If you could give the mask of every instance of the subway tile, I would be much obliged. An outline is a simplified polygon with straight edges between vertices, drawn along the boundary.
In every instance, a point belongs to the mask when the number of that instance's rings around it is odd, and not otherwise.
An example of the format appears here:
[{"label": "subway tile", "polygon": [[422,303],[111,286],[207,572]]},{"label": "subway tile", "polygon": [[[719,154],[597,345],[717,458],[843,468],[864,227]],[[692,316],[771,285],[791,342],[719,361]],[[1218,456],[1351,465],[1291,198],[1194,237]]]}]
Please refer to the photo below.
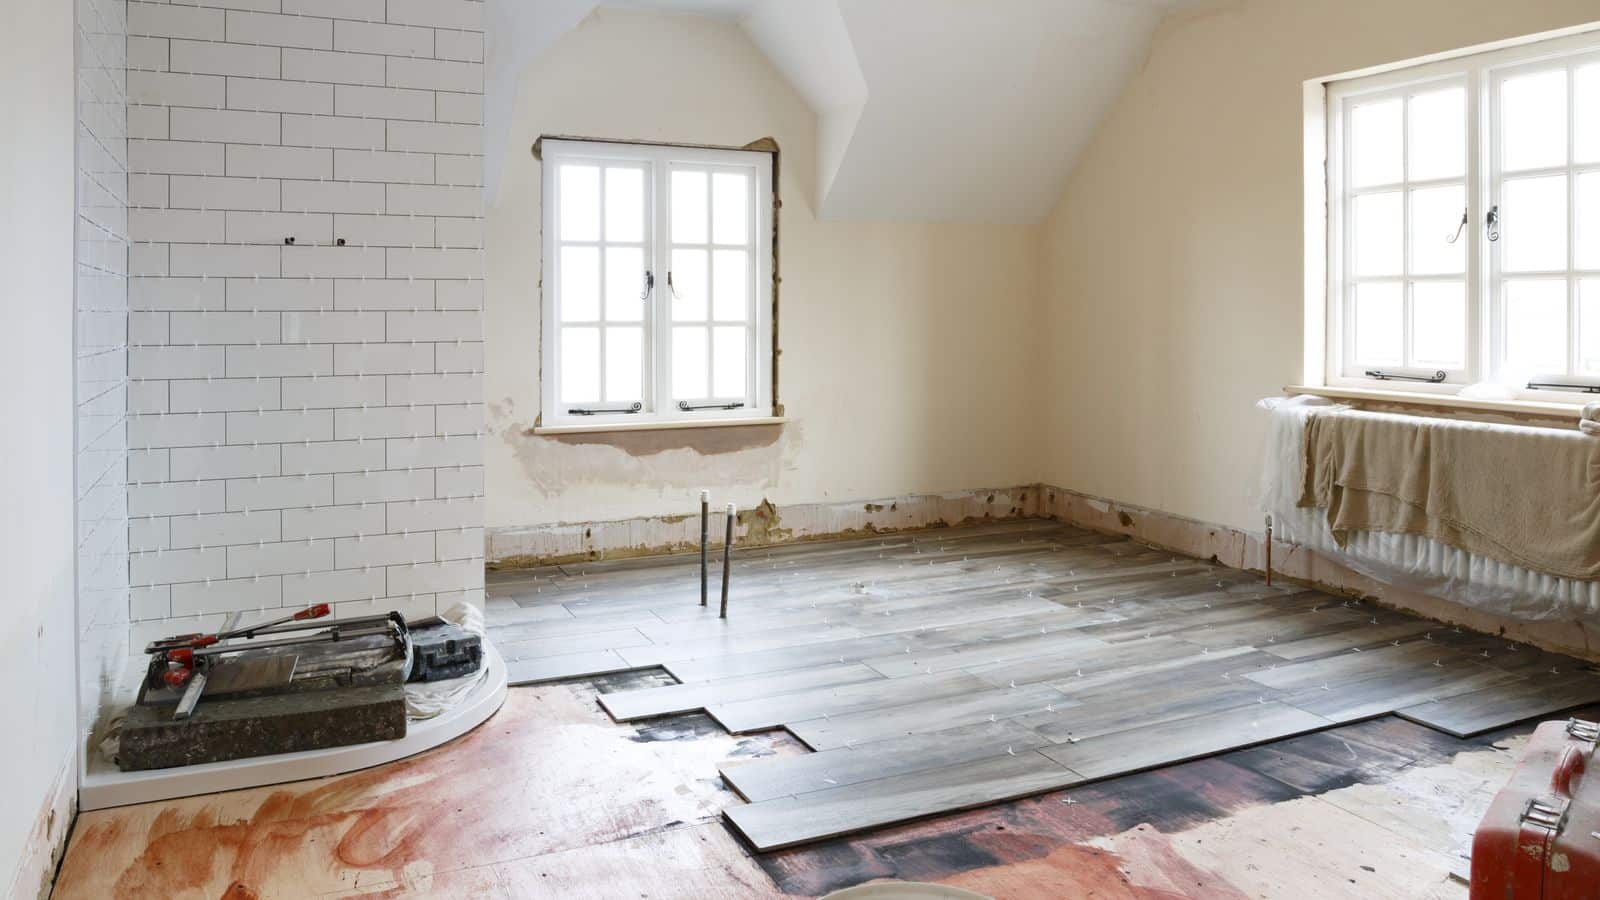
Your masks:
[{"label": "subway tile", "polygon": [[305,377],[283,379],[283,406],[287,409],[303,408],[326,409],[338,407],[381,406],[385,404],[386,386],[384,376],[328,376],[315,378]]},{"label": "subway tile", "polygon": [[133,380],[128,382],[127,406],[126,413],[150,413],[171,411],[168,399],[168,385],[171,383],[166,380]]},{"label": "subway tile", "polygon": [[384,343],[380,344],[342,344],[330,346],[334,353],[334,368],[338,375],[383,375],[433,371],[435,346],[428,343]]},{"label": "subway tile", "polygon": [[282,53],[283,78],[288,79],[340,84],[381,85],[385,83],[385,59],[382,55],[295,49],[284,49]]},{"label": "subway tile", "polygon": [[447,249],[463,248],[480,249],[484,247],[483,218],[441,217],[436,220],[437,243],[439,247]]},{"label": "subway tile", "polygon": [[167,205],[169,176],[130,173],[128,177],[128,203],[130,207],[163,207]]},{"label": "subway tile", "polygon": [[483,340],[481,314],[474,311],[392,311],[387,314],[388,340],[393,341],[430,341]]},{"label": "subway tile", "polygon": [[171,138],[186,140],[202,140],[231,143],[276,144],[280,138],[280,115],[276,113],[261,113],[238,110],[171,108]]},{"label": "subway tile", "polygon": [[219,483],[226,484],[226,509],[230,511],[247,511],[323,506],[332,504],[332,480],[330,475],[301,475],[293,476],[236,479]]},{"label": "subway tile", "polygon": [[[153,619],[165,619],[170,615],[171,605],[170,599],[171,589],[169,585],[154,585],[129,589],[129,612],[130,620],[135,622]],[[138,644],[137,640],[130,636],[130,644]]]},{"label": "subway tile", "polygon": [[339,440],[408,437],[434,433],[434,410],[432,406],[402,407],[343,408],[334,410],[334,437]]},{"label": "subway tile", "polygon": [[483,182],[483,159],[481,155],[437,155],[435,159],[435,183],[450,185],[468,185],[481,186]]},{"label": "subway tile", "polygon": [[358,22],[341,20],[334,23],[334,48],[341,51],[366,52],[398,56],[432,56],[433,50],[434,32],[428,28]]},{"label": "subway tile", "polygon": [[387,212],[392,215],[405,214],[447,216],[478,216],[482,214],[482,192],[479,188],[423,185],[387,184]]},{"label": "subway tile", "polygon": [[143,37],[134,35],[126,38],[127,67],[129,70],[144,71],[166,71],[168,64],[169,39],[162,37]]},{"label": "subway tile", "polygon": [[279,245],[288,237],[293,237],[297,244],[310,244],[331,243],[333,234],[333,216],[325,213],[294,213],[227,211],[225,223],[226,240],[232,243],[268,244]]},{"label": "subway tile", "polygon": [[251,544],[230,546],[226,550],[227,576],[235,578],[257,576],[281,575],[292,572],[302,573],[332,569],[334,549],[332,540],[287,540],[279,543]]},{"label": "subway tile", "polygon": [[226,89],[225,78],[218,76],[131,71],[126,75],[128,103],[138,105],[154,105],[216,108],[225,105]]},{"label": "subway tile", "polygon": [[131,2],[127,4],[127,34],[139,36],[189,38],[203,40],[220,40],[224,38],[225,24],[224,13],[219,10],[159,3]]},{"label": "subway tile", "polygon": [[[227,441],[238,444],[249,442],[275,443],[326,441],[333,438],[332,410],[294,409],[290,410],[251,412],[227,412]],[[249,474],[275,474],[266,472]]]},{"label": "subway tile", "polygon": [[483,66],[477,63],[432,59],[395,57],[387,61],[386,84],[391,87],[470,93],[481,93],[483,89]]},{"label": "subway tile", "polygon": [[427,280],[395,279],[366,279],[362,280],[341,280],[335,285],[334,294],[335,307],[342,309],[428,309],[434,306],[434,283]]},{"label": "subway tile", "polygon": [[[386,141],[385,123],[380,119],[372,119],[325,115],[309,116],[285,114],[283,125],[283,144],[290,146],[337,148],[367,150],[383,147]],[[341,180],[369,180],[365,179],[346,179],[341,175]]]},{"label": "subway tile", "polygon": [[[383,87],[338,85],[334,87],[335,97],[335,110],[338,115],[364,117],[376,119],[402,119],[428,121],[434,117],[434,92]],[[408,149],[395,146],[387,149]]]},{"label": "subway tile", "polygon": [[256,612],[270,613],[281,608],[281,579],[275,576],[251,578],[223,579],[172,585],[171,614],[177,617]]},{"label": "subway tile", "polygon": [[282,0],[282,11],[286,14],[306,14],[341,19],[382,22],[385,16],[385,0]]},{"label": "subway tile", "polygon": [[434,36],[435,45],[434,56],[440,59],[480,62],[484,59],[483,51],[484,47],[483,35],[481,31],[436,30]]},{"label": "subway tile", "polygon": [[420,594],[459,588],[469,576],[467,569],[474,564],[470,559],[441,562],[422,562],[387,567],[387,588],[390,595]]},{"label": "subway tile", "polygon": [[164,448],[220,444],[225,441],[226,424],[222,414],[179,414],[160,413],[129,416],[126,427],[127,443],[130,448]]},{"label": "subway tile", "polygon": [[479,249],[411,248],[392,247],[387,250],[387,266],[390,273],[407,275],[418,278],[441,279],[464,279],[481,278],[484,273],[484,253]]},{"label": "subway tile", "polygon": [[[340,214],[335,219],[335,230],[351,244],[378,247],[390,247],[431,246],[434,241],[434,221],[433,217]],[[430,295],[428,305],[432,305]]]},{"label": "subway tile", "polygon": [[483,384],[480,376],[463,374],[421,374],[417,375],[391,375],[386,377],[387,401],[390,405],[409,404],[438,404],[481,403],[483,399]]},{"label": "subway tile", "polygon": [[130,585],[137,586],[218,579],[226,576],[226,551],[222,548],[207,548],[136,553],[129,554],[129,567]]},{"label": "subway tile", "polygon": [[126,476],[129,483],[135,484],[170,481],[170,449],[156,449],[154,450],[128,450],[127,455],[127,463]]},{"label": "subway tile", "polygon": [[219,144],[179,141],[129,140],[129,169],[147,173],[177,175],[223,175],[223,146]]},{"label": "subway tile", "polygon": [[260,446],[240,446],[198,447],[176,448],[170,450],[172,476],[174,480],[212,479],[279,474],[279,454],[276,445]]},{"label": "subway tile", "polygon": [[[335,484],[334,493],[336,503],[382,503],[392,501],[431,498],[434,492],[434,473],[432,469],[343,473],[334,475]],[[381,527],[373,531],[383,531]]]},{"label": "subway tile", "polygon": [[226,346],[226,373],[227,377],[272,376],[297,376],[315,374],[332,375],[334,347],[327,345],[291,345],[245,346]]},{"label": "subway tile", "polygon": [[281,540],[282,530],[279,510],[262,510],[249,512],[223,512],[202,514],[174,515],[169,520],[171,546],[179,548],[204,546],[208,547]]},{"label": "subway tile", "polygon": [[354,440],[347,441],[286,444],[282,446],[282,463],[285,474],[315,474],[360,471],[364,469],[380,469],[385,467],[386,451],[383,440]]},{"label": "subway tile", "polygon": [[439,309],[483,309],[483,280],[479,278],[465,280],[440,280],[435,282],[436,304]]},{"label": "subway tile", "polygon": [[227,279],[226,304],[229,309],[266,309],[289,310],[321,309],[333,306],[334,296],[334,283],[325,279],[259,279]]},{"label": "subway tile", "polygon": [[165,309],[169,310],[222,309],[225,282],[221,279],[198,278],[138,277],[128,279],[128,300],[130,309],[139,310]]},{"label": "subway tile", "polygon": [[220,376],[225,374],[223,347],[191,347],[169,346],[130,348],[128,355],[128,373],[130,378],[178,378]]},{"label": "subway tile", "polygon": [[227,80],[227,106],[232,109],[290,113],[326,114],[333,113],[333,86],[316,83],[247,78],[229,76]]},{"label": "subway tile", "polygon": [[436,431],[440,434],[477,434],[483,430],[485,421],[484,408],[480,397],[471,402],[436,405],[435,409]]},{"label": "subway tile", "polygon": [[[285,540],[323,539],[385,533],[386,513],[383,503],[359,504],[339,505],[307,509],[286,510],[282,511]],[[336,502],[339,495],[336,486]]]},{"label": "subway tile", "polygon": [[345,278],[373,277],[380,278],[386,274],[385,248],[371,248],[348,244],[344,247],[332,246],[296,246],[283,248],[283,274],[287,277]]},{"label": "subway tile", "polygon": [[165,346],[168,342],[168,312],[149,312],[131,311],[127,314],[127,323],[128,343],[132,346]]},{"label": "subway tile", "polygon": [[231,42],[314,49],[331,49],[333,44],[333,22],[327,19],[306,16],[236,11],[228,11],[226,21],[227,40]]},{"label": "subway tile", "polygon": [[175,344],[249,344],[260,343],[275,344],[279,342],[280,328],[279,313],[201,311],[203,312],[175,312],[171,314],[171,341]]},{"label": "subway tile", "polygon": [[225,482],[217,481],[191,481],[129,486],[128,492],[128,513],[129,517],[158,516],[169,516],[183,514],[217,512],[224,510]]},{"label": "subway tile", "polygon": [[280,399],[280,381],[275,378],[253,378],[178,379],[167,382],[170,399],[169,404],[172,412],[223,412],[278,408]]},{"label": "subway tile", "polygon": [[142,551],[171,549],[169,527],[169,519],[165,517],[137,518],[127,522],[127,550],[132,551]]},{"label": "subway tile", "polygon": [[315,343],[352,343],[368,341],[383,342],[385,333],[385,316],[380,312],[329,311],[325,312],[296,312],[284,314],[284,338],[285,342],[308,341]]},{"label": "subway tile", "polygon": [[280,75],[280,50],[276,47],[251,46],[241,43],[229,43],[175,40],[171,41],[169,71],[201,74],[246,76],[278,79]]},{"label": "subway tile", "polygon": [[434,554],[434,536],[430,531],[405,535],[391,534],[335,539],[335,561],[338,568],[357,568],[365,566],[383,566],[407,563],[414,561],[432,561]]},{"label": "subway tile", "polygon": [[[464,528],[473,528],[483,523],[483,501],[475,499],[427,500],[420,499],[387,503],[387,530],[393,533]],[[482,550],[481,542],[477,550],[480,555]]]},{"label": "subway tile", "polygon": [[441,468],[435,470],[437,496],[444,498],[482,496],[484,492],[482,466],[463,466],[465,467]]},{"label": "subway tile", "polygon": [[229,145],[226,149],[226,174],[230,176],[304,179],[327,178],[333,175],[332,150],[309,148],[242,145]]},{"label": "subway tile", "polygon": [[[419,183],[431,183],[434,179],[434,158],[432,154],[392,152],[356,149],[338,149],[334,155],[334,175],[341,180]],[[366,146],[377,146],[383,143],[381,123],[373,123],[378,125],[378,141]]]},{"label": "subway tile", "polygon": [[475,465],[483,459],[482,438],[476,435],[451,435],[430,437],[389,439],[386,443],[386,464],[388,468],[462,466]]},{"label": "subway tile", "polygon": [[169,274],[169,245],[164,243],[135,242],[128,247],[129,276],[165,276]]},{"label": "subway tile", "polygon": [[381,213],[385,205],[384,190],[386,185],[369,183],[298,181],[283,181],[282,185],[283,209],[289,211],[316,212]]},{"label": "subway tile", "polygon": [[[484,569],[485,538],[483,527],[464,527],[454,529],[440,530],[435,533],[437,558],[441,560],[456,561],[469,567],[462,572],[462,580],[456,585],[473,584],[474,580],[481,580]],[[474,586],[481,588],[481,583]]]},{"label": "subway tile", "polygon": [[468,30],[482,30],[484,23],[484,3],[473,0],[387,0],[387,22]]},{"label": "subway tile", "polygon": [[174,137],[169,128],[169,108],[154,106],[127,106],[127,137],[139,139],[166,139]]},{"label": "subway tile", "polygon": [[[337,604],[376,599],[385,593],[385,570],[380,567],[344,569],[323,572],[293,573],[283,576],[285,606],[291,608],[322,602]],[[348,616],[336,606],[335,615],[343,618]]]},{"label": "subway tile", "polygon": [[436,96],[436,120],[445,123],[456,123],[481,125],[483,118],[483,96],[478,94],[438,92]]},{"label": "subway tile", "polygon": [[277,211],[280,206],[280,182],[267,179],[215,177],[171,176],[169,190],[169,205],[174,208]]},{"label": "subway tile", "polygon": [[143,239],[158,241],[196,243],[223,238],[224,214],[219,211],[137,209],[129,211],[129,231]]},{"label": "subway tile", "polygon": [[483,129],[477,125],[456,124],[422,121],[389,121],[387,135],[387,150],[412,151],[452,154],[477,154],[483,151]]},{"label": "subway tile", "polygon": [[435,371],[444,373],[457,372],[482,372],[484,368],[483,343],[479,342],[443,343],[435,344]]},{"label": "subway tile", "polygon": [[279,248],[242,245],[206,244],[173,244],[170,249],[169,275],[178,276],[194,276],[205,275],[210,277],[253,276],[271,277],[279,274]]}]

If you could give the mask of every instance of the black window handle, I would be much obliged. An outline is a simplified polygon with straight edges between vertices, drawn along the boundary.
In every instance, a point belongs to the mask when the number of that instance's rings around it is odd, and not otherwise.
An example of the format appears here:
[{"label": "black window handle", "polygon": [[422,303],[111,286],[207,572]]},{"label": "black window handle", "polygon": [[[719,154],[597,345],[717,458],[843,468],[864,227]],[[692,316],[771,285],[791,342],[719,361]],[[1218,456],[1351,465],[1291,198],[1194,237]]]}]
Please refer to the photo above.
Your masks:
[{"label": "black window handle", "polygon": [[652,271],[646,269],[645,276],[645,286],[643,291],[640,296],[640,300],[648,300],[653,291],[655,279]]}]

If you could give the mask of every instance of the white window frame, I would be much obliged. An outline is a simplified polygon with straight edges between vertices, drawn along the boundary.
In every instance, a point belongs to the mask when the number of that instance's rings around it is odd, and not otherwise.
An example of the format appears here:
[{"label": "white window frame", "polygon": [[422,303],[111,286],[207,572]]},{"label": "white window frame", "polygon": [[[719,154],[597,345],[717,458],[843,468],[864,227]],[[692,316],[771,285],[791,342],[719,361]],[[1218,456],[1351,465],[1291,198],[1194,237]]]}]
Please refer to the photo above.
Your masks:
[{"label": "white window frame", "polygon": [[[1308,366],[1307,377],[1335,387],[1452,394],[1471,383],[1500,378],[1504,278],[1499,267],[1503,243],[1487,240],[1486,213],[1500,204],[1501,176],[1497,143],[1500,82],[1509,75],[1600,61],[1600,23],[1546,36],[1537,36],[1421,61],[1319,80],[1307,94],[1308,178],[1308,228],[1325,227],[1323,246],[1307,245],[1307,265],[1326,270],[1315,300],[1322,310],[1322,322],[1309,317],[1312,285],[1308,280],[1307,360],[1320,360],[1321,366]],[[1467,225],[1461,239],[1466,245],[1467,310],[1465,366],[1447,371],[1443,384],[1367,377],[1354,359],[1352,278],[1348,270],[1352,232],[1348,227],[1352,193],[1346,190],[1349,118],[1354,105],[1441,88],[1453,82],[1466,86]],[[1568,175],[1568,260],[1562,276],[1568,281],[1568,372],[1575,372],[1581,329],[1578,319],[1577,281],[1600,274],[1575,269],[1576,174],[1600,170],[1600,163],[1572,164],[1574,91],[1568,78],[1568,164],[1551,168],[1548,173]],[[1596,396],[1574,391],[1531,389],[1515,384],[1517,399],[1579,404]],[[1403,202],[1403,284],[1412,281],[1409,192]],[[1380,366],[1386,374],[1432,376],[1436,367]],[[1600,376],[1540,372],[1562,382],[1600,385]],[[1411,182],[1403,161],[1402,183],[1361,188],[1358,192],[1404,189],[1431,182]],[[1404,352],[1410,354],[1411,291],[1406,287]],[[1319,199],[1325,203],[1325,218],[1313,215],[1309,204]],[[1316,164],[1320,191],[1310,188],[1312,162]],[[1321,143],[1319,160],[1309,158],[1312,140]],[[1542,174],[1545,169],[1516,173],[1516,177]]]},{"label": "white window frame", "polygon": [[[776,199],[773,189],[774,154],[766,151],[544,138],[539,145],[542,168],[542,238],[540,382],[542,426],[591,428],[725,424],[731,420],[758,420],[773,417],[774,253]],[[594,414],[573,414],[560,399],[559,259],[556,218],[560,203],[557,173],[562,163],[613,165],[626,162],[646,170],[646,209],[644,241],[648,271],[654,275],[654,286],[647,292],[643,321],[645,343],[642,409],[631,413],[622,411],[619,404],[585,404]],[[691,409],[681,409],[671,387],[672,356],[670,199],[669,186],[672,170],[684,168],[710,171],[737,170],[751,175],[750,244],[752,255],[747,326],[745,394],[740,397],[709,397],[691,401]],[[715,312],[708,294],[708,324]],[[724,403],[742,403],[738,408],[721,408]],[[707,234],[708,259],[713,235]]]}]

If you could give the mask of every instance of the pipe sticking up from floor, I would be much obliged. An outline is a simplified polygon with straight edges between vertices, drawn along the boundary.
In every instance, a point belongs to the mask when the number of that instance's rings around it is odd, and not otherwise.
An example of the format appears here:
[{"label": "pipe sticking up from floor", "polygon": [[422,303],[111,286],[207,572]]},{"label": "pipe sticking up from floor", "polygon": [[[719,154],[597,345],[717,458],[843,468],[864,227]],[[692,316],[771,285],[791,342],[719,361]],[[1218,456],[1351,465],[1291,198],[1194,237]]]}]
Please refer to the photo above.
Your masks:
[{"label": "pipe sticking up from floor", "polygon": [[731,564],[731,550],[734,538],[734,524],[736,516],[736,505],[730,502],[726,508],[725,540],[723,558],[723,566],[719,618],[727,618],[729,586],[729,579]]},{"label": "pipe sticking up from floor", "polygon": [[1272,586],[1272,555],[1273,533],[1273,521],[1271,515],[1267,515],[1265,519],[1266,530],[1265,551],[1265,580],[1268,587]]},{"label": "pipe sticking up from floor", "polygon": [[705,608],[708,604],[708,551],[709,529],[709,491],[701,490],[700,497],[701,533],[700,550],[700,583],[701,591],[700,605]]}]

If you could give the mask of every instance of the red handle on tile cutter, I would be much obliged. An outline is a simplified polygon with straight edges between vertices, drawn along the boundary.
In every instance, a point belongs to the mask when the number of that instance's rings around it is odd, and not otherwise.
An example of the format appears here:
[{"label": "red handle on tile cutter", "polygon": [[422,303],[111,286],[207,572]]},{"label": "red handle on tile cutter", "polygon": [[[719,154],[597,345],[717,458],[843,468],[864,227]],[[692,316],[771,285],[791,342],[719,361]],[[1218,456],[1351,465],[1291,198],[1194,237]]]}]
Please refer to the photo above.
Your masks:
[{"label": "red handle on tile cutter", "polygon": [[187,683],[193,674],[195,661],[195,650],[215,645],[222,640],[243,635],[250,635],[259,630],[290,622],[316,619],[328,616],[332,608],[323,602],[273,620],[214,634],[192,636],[184,647],[177,647],[164,652],[163,657],[172,667],[162,674],[162,680],[171,687],[179,687]]}]

